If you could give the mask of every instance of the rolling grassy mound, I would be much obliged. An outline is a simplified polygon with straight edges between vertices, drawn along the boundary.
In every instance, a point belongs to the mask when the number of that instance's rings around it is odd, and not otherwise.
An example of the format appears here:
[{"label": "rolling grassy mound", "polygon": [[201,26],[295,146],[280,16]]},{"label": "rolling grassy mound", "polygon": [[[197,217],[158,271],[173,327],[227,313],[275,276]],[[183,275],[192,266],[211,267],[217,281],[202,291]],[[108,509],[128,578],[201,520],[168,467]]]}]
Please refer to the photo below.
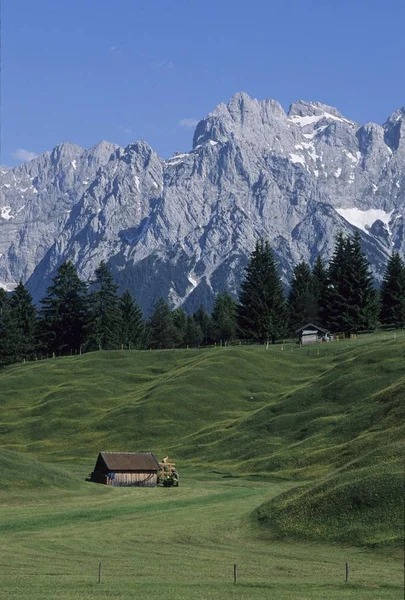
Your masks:
[{"label": "rolling grassy mound", "polygon": [[199,351],[105,352],[11,367],[0,373],[0,395],[2,402],[0,431],[3,448],[39,458],[43,461],[76,461],[86,476],[99,450],[154,451],[158,454],[169,453],[182,467],[205,468],[232,475],[274,476],[312,482],[262,505],[257,514],[260,523],[278,533],[324,539],[336,539],[361,543],[393,543],[399,536],[400,474],[404,438],[405,338],[390,339],[386,336],[367,336],[347,343],[326,344],[306,350],[296,346],[254,347],[217,348]]},{"label": "rolling grassy mound", "polygon": [[287,492],[261,505],[255,514],[259,522],[270,532],[272,537],[304,538],[321,541],[332,540],[357,545],[401,545],[403,538],[402,528],[404,483],[403,470],[403,447],[390,445],[391,452],[396,449],[390,461],[387,454],[382,462],[361,467],[362,460],[331,476],[322,478],[320,482],[303,486]]},{"label": "rolling grassy mound", "polygon": [[[405,406],[405,379],[401,376],[398,382],[377,393],[371,394],[361,402],[357,402],[355,411],[347,417],[337,433],[346,432],[347,442],[335,447],[339,452],[331,474],[314,483],[287,492],[262,505],[256,513],[258,519],[273,535],[325,540],[331,539],[353,544],[366,544],[372,546],[382,544],[394,545],[403,543],[403,531],[399,524],[403,522],[404,474]],[[336,437],[336,431],[330,431],[331,441]]]},{"label": "rolling grassy mound", "polygon": [[16,492],[21,492],[40,488],[45,489],[54,488],[65,489],[78,485],[76,479],[70,474],[65,472],[62,468],[44,463],[30,456],[5,450],[0,450],[1,477],[0,480],[0,494],[10,493],[14,496]]}]

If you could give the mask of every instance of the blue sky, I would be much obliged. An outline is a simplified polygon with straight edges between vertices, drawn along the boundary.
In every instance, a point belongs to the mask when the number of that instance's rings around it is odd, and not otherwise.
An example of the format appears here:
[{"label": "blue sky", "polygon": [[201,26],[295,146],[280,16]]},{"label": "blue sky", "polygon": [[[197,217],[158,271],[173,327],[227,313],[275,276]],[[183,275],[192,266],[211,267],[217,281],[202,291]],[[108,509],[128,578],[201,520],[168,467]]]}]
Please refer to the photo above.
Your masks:
[{"label": "blue sky", "polygon": [[62,141],[70,141],[89,148],[103,138],[124,145],[139,139],[146,140],[163,158],[191,148],[194,122],[203,117],[220,102],[227,102],[234,92],[244,91],[257,98],[274,97],[286,108],[296,99],[317,100],[335,106],[348,117],[361,123],[371,121],[382,123],[392,112],[405,104],[405,45],[404,40],[405,0],[66,0],[2,0],[2,142],[1,163],[15,165],[23,159],[50,149]]}]

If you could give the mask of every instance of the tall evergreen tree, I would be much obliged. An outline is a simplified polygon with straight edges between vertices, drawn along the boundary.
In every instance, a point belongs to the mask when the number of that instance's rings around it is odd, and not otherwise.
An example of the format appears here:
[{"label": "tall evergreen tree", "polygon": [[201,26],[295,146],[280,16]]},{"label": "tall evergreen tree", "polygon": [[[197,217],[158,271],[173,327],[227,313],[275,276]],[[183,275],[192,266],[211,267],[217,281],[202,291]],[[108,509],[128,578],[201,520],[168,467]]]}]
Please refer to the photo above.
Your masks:
[{"label": "tall evergreen tree", "polygon": [[20,336],[15,322],[12,317],[9,303],[9,299],[2,294],[0,294],[0,298],[2,302],[1,306],[0,327],[0,367],[16,362],[19,351],[19,344]]},{"label": "tall evergreen tree", "polygon": [[328,272],[319,254],[318,255],[312,271],[312,285],[317,307],[317,324],[322,325],[323,323],[323,314],[326,301],[328,286]]},{"label": "tall evergreen tree", "polygon": [[9,303],[11,315],[13,320],[16,324],[21,336],[21,358],[31,358],[35,354],[37,326],[37,311],[34,305],[32,297],[21,280],[11,295]]},{"label": "tall evergreen tree", "polygon": [[286,333],[287,325],[287,319],[284,295],[274,256],[268,241],[258,241],[249,261],[241,287],[237,312],[237,322],[241,336],[255,339],[262,342],[268,340],[275,341]]},{"label": "tall evergreen tree", "polygon": [[155,304],[152,316],[150,318],[147,325],[148,333],[148,342],[150,347],[157,348],[170,348],[182,342],[180,338],[179,333],[173,322],[172,314],[168,305],[161,297]]},{"label": "tall evergreen tree", "polygon": [[47,290],[47,294],[41,302],[41,321],[40,325],[43,343],[48,353],[64,354],[78,352],[85,339],[85,330],[87,314],[87,285],[79,278],[76,268],[71,261],[66,261],[59,267],[51,285]]},{"label": "tall evergreen tree", "polygon": [[7,322],[8,300],[8,295],[6,291],[2,288],[0,288],[0,366],[4,364],[4,356],[6,347],[4,341],[6,332]]},{"label": "tall evergreen tree", "polygon": [[327,274],[328,276],[328,282],[322,304],[320,308],[322,322],[334,332],[342,331],[343,323],[341,316],[345,312],[346,302],[344,286],[347,255],[347,242],[342,232],[339,232],[336,238],[334,252],[330,261]]},{"label": "tall evergreen tree", "polygon": [[187,346],[196,347],[200,345],[202,341],[203,337],[202,331],[200,326],[193,317],[189,316],[187,318],[184,338],[184,342]]},{"label": "tall evergreen tree", "polygon": [[0,288],[0,324],[1,322],[2,316],[6,306],[8,302],[8,293],[2,288]]},{"label": "tall evergreen tree", "polygon": [[117,295],[118,286],[114,283],[112,273],[106,262],[102,261],[95,272],[95,279],[92,281],[89,302],[88,348],[99,349],[113,349],[120,347],[120,328],[121,324],[119,303],[119,299]]},{"label": "tall evergreen tree", "polygon": [[228,293],[225,292],[218,294],[215,301],[211,319],[212,321],[213,332],[215,336],[215,341],[229,342],[236,337],[236,302]]},{"label": "tall evergreen tree", "polygon": [[369,263],[361,247],[361,238],[360,234],[357,230],[354,235],[349,239],[350,251],[351,295],[349,305],[352,323],[352,331],[356,333],[363,330],[376,328],[379,312],[378,294],[374,286],[374,282]]},{"label": "tall evergreen tree", "polygon": [[188,344],[185,340],[187,327],[187,315],[182,308],[179,307],[172,311],[172,320],[175,327],[178,333],[177,338],[179,340],[179,344]]},{"label": "tall evergreen tree", "polygon": [[304,261],[295,266],[288,296],[288,303],[289,323],[290,331],[293,333],[300,327],[309,322],[317,322],[318,312],[317,300],[314,291],[314,283],[312,273],[308,264]]},{"label": "tall evergreen tree", "polygon": [[352,238],[346,238],[340,233],[337,239],[334,254],[330,263],[328,274],[329,281],[324,310],[324,319],[327,325],[334,331],[341,331],[348,334],[375,327],[378,313],[378,300],[368,262],[361,248],[361,240],[360,235],[357,231]]},{"label": "tall evergreen tree", "polygon": [[2,325],[0,333],[0,363],[7,364],[25,359],[29,360],[34,357],[37,344],[36,340],[37,324],[37,313],[30,294],[21,281],[7,300],[3,298],[2,317]]},{"label": "tall evergreen tree", "polygon": [[121,322],[120,327],[121,328],[120,337],[121,344],[127,347],[139,348],[144,341],[144,325],[142,312],[140,308],[133,298],[130,292],[126,290],[121,297],[119,302],[120,310],[120,318]]},{"label": "tall evergreen tree", "polygon": [[397,252],[392,254],[387,264],[380,292],[380,297],[381,307],[380,318],[382,324],[392,326],[396,328],[401,328],[405,327],[405,265]]},{"label": "tall evergreen tree", "polygon": [[202,304],[197,311],[193,315],[194,320],[199,326],[201,330],[202,334],[202,344],[206,344],[210,343],[210,324],[211,320],[209,315],[205,311]]}]

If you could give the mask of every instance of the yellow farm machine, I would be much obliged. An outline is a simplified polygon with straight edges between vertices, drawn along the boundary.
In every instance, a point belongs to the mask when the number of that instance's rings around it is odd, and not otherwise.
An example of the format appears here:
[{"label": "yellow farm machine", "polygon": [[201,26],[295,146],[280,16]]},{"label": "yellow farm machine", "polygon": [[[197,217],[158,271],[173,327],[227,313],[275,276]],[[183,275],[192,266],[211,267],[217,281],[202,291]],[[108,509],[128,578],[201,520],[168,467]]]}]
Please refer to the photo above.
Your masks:
[{"label": "yellow farm machine", "polygon": [[158,484],[161,484],[165,487],[179,487],[179,476],[177,471],[175,467],[175,463],[170,461],[169,460],[168,455],[161,460],[163,461],[159,463],[160,471],[158,474]]}]

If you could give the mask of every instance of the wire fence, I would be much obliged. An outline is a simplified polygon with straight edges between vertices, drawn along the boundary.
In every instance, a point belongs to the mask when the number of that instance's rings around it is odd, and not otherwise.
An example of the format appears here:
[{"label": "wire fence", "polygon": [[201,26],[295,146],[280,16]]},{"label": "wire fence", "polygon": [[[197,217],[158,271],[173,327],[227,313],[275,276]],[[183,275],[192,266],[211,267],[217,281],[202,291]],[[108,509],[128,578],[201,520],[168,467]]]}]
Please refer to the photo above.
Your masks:
[{"label": "wire fence", "polygon": [[309,356],[323,356],[329,353],[350,348],[354,342],[365,342],[369,343],[375,341],[383,342],[392,341],[402,341],[405,337],[405,330],[401,329],[385,330],[363,332],[359,334],[352,334],[348,337],[342,332],[334,334],[329,341],[318,341],[317,343],[303,344],[292,338],[277,340],[274,344],[268,341],[263,343],[255,339],[249,339],[225,341],[220,340],[218,343],[194,346],[179,346],[174,344],[167,347],[160,347],[138,348],[130,344],[96,349],[87,349],[83,347],[62,352],[44,353],[38,353],[30,359],[24,359],[6,366],[43,361],[60,358],[75,357],[92,354],[96,355],[100,352],[140,352],[144,353],[157,352],[182,352],[187,351],[196,352],[241,347],[253,347],[268,350],[292,353],[296,352],[305,353]]}]

